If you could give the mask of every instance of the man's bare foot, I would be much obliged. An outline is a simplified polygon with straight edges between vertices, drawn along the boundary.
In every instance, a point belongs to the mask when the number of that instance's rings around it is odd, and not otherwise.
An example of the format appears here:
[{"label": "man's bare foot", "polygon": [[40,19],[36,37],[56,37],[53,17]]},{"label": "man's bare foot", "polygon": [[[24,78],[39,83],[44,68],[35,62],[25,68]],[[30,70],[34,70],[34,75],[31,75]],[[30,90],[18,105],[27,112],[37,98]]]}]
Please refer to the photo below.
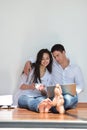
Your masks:
[{"label": "man's bare foot", "polygon": [[54,97],[53,102],[53,106],[56,106],[60,96],[62,95],[62,91],[60,86],[61,85],[57,84],[54,90]]},{"label": "man's bare foot", "polygon": [[53,106],[55,106],[57,111],[61,114],[65,113],[64,107],[63,103],[64,105],[64,99],[63,99],[61,86],[58,84],[57,84],[54,90],[54,96],[55,94],[53,101]]},{"label": "man's bare foot", "polygon": [[57,102],[56,109],[60,114],[64,114],[65,112],[64,106],[63,103],[64,105],[64,100],[62,95],[60,95],[58,101]]}]

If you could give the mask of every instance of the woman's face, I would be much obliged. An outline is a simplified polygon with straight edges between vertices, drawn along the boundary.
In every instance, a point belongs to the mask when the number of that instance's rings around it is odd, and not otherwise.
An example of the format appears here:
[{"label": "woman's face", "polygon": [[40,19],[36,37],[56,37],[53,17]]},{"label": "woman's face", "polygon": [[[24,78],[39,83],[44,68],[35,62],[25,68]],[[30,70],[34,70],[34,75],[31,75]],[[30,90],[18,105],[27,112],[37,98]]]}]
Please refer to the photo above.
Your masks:
[{"label": "woman's face", "polygon": [[48,53],[44,53],[41,61],[41,65],[45,67],[47,67],[50,62],[50,57]]}]

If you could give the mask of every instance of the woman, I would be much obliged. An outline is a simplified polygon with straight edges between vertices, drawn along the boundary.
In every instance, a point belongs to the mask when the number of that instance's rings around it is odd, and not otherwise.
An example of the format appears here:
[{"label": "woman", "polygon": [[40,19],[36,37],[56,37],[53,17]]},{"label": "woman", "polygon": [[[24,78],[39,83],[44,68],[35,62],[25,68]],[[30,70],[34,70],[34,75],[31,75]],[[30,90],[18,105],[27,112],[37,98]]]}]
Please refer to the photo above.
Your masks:
[{"label": "woman", "polygon": [[63,99],[61,87],[57,84],[55,89],[54,90],[54,96],[51,100],[46,97],[46,86],[50,86],[52,83],[51,75],[52,69],[52,60],[53,62],[52,56],[49,50],[47,49],[41,49],[38,53],[37,55],[36,62],[32,64],[32,70],[31,68],[29,73],[29,70],[27,74],[23,73],[21,76],[20,86],[19,90],[16,95],[14,99],[15,99],[14,101],[18,102],[19,107],[29,109],[33,111],[42,112],[48,112],[50,108],[56,112],[63,114],[65,112],[63,104],[64,104],[64,99]]},{"label": "woman", "polygon": [[33,111],[42,112],[48,112],[52,105],[51,100],[47,98],[46,100],[46,86],[51,85],[51,80],[52,64],[52,60],[53,62],[52,56],[49,50],[47,49],[41,49],[38,53],[36,58],[36,62],[33,64],[32,65],[32,69],[28,74],[27,76],[26,74],[22,73],[19,86],[20,86],[20,87],[17,93],[14,98],[14,101],[18,102],[18,106],[22,108],[25,108]]}]

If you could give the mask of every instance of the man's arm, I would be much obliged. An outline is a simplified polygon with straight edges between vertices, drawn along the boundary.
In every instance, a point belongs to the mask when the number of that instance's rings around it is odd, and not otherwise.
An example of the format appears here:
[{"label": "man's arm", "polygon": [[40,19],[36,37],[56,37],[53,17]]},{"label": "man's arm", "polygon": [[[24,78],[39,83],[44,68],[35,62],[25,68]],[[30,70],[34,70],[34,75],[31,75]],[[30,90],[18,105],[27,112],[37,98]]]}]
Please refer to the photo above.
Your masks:
[{"label": "man's arm", "polygon": [[23,73],[27,75],[27,77],[32,68],[31,67],[31,62],[29,61],[28,60],[25,64],[23,71]]},{"label": "man's arm", "polygon": [[81,91],[83,91],[85,84],[83,75],[81,70],[80,67],[77,67],[75,71],[76,72],[75,77],[76,89],[78,95]]}]

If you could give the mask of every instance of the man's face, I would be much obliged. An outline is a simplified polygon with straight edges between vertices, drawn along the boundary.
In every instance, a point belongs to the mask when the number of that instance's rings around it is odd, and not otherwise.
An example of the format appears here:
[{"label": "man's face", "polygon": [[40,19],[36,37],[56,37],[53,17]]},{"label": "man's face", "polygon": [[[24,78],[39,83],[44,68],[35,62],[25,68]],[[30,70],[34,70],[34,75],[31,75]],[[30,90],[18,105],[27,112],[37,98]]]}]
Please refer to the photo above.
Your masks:
[{"label": "man's face", "polygon": [[55,59],[60,65],[64,62],[65,56],[65,51],[61,52],[56,50],[56,52],[55,50],[52,54]]}]

